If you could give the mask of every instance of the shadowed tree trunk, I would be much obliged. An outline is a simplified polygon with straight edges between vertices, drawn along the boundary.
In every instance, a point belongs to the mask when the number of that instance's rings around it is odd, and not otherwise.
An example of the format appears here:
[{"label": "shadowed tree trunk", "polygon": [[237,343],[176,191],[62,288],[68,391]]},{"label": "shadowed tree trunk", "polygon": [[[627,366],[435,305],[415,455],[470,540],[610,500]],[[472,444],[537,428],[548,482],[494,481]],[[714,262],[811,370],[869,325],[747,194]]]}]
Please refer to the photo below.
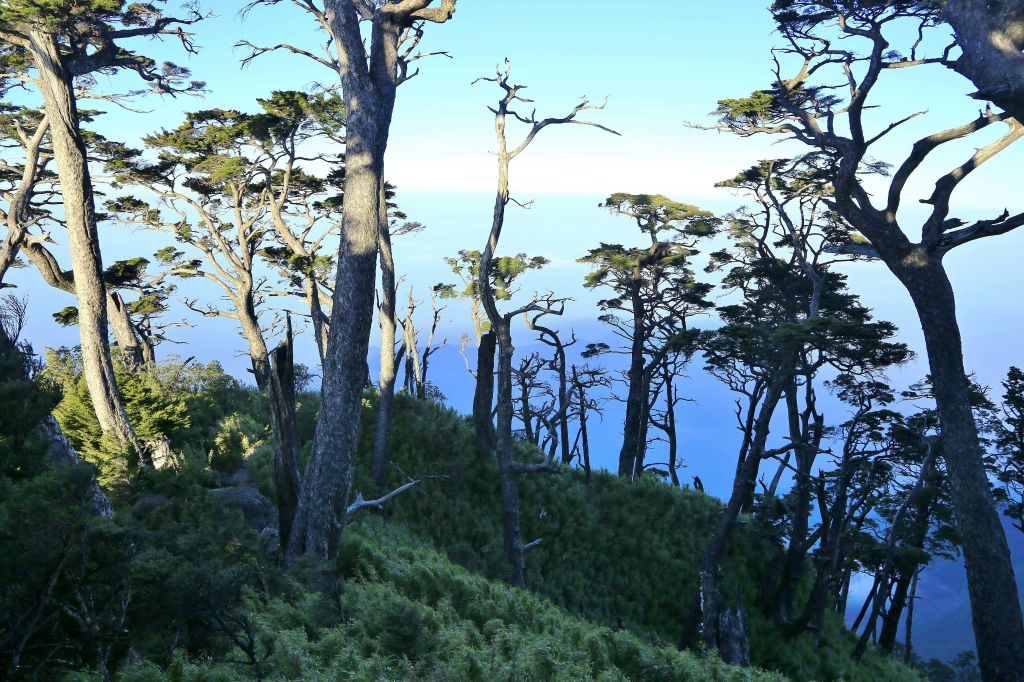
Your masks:
[{"label": "shadowed tree trunk", "polygon": [[972,607],[972,620],[977,639],[985,639],[985,656],[991,660],[986,666],[993,670],[1008,671],[1006,677],[994,677],[988,672],[986,679],[1024,679],[1024,630],[1017,587],[1005,533],[993,502],[991,489],[981,457],[982,452],[970,399],[970,382],[963,364],[962,345],[952,288],[940,259],[912,253],[893,271],[908,289],[917,309],[925,339],[942,434],[942,453],[949,475],[950,492],[963,541],[965,564]]},{"label": "shadowed tree trunk", "polygon": [[494,391],[494,365],[496,350],[496,338],[493,331],[489,331],[481,335],[477,355],[477,365],[472,417],[476,439],[476,447],[478,456],[484,458],[493,456],[494,448],[494,429],[492,421],[492,410]]},{"label": "shadowed tree trunk", "polygon": [[646,448],[646,438],[642,439],[644,412],[644,405],[647,399],[643,386],[644,364],[645,321],[640,293],[640,285],[637,283],[632,286],[630,293],[633,315],[633,332],[630,351],[630,361],[626,376],[628,385],[626,400],[626,410],[623,427],[623,442],[620,450],[617,474],[621,477],[632,477],[642,449]]},{"label": "shadowed tree trunk", "polygon": [[[334,65],[341,79],[347,115],[343,224],[326,356],[319,418],[286,558],[286,564],[301,552],[327,559],[336,555],[352,480],[352,469],[359,428],[362,390],[367,380],[366,358],[373,313],[373,285],[381,221],[385,219],[383,165],[398,84],[407,77],[406,64],[398,50],[406,31],[418,22],[445,23],[455,11],[455,0],[444,0],[439,8],[430,8],[431,0],[418,0],[368,9],[348,0],[327,1],[323,17],[337,47],[339,59]],[[359,25],[364,18],[371,26],[368,51]]]},{"label": "shadowed tree trunk", "polygon": [[286,337],[271,353],[269,384],[270,410],[275,452],[274,477],[279,519],[279,544],[282,557],[286,554],[289,537],[288,531],[292,526],[301,486],[301,478],[295,408],[296,394],[293,352],[293,339],[289,317]]},{"label": "shadowed tree trunk", "polygon": [[[439,7],[430,7],[432,0],[412,0],[369,8],[351,0],[327,0],[323,17],[339,55],[333,65],[340,77],[346,110],[346,165],[342,227],[321,394],[321,408],[285,561],[288,566],[301,552],[323,559],[336,557],[351,488],[355,453],[359,433],[362,391],[368,379],[367,356],[373,315],[378,236],[387,211],[384,205],[384,160],[398,86],[408,75],[407,64],[398,48],[413,25],[423,22],[444,23],[452,17],[457,0],[443,0]],[[365,19],[371,26],[368,44],[364,40],[359,25]]]},{"label": "shadowed tree trunk", "polygon": [[[972,72],[982,96],[1006,101],[1007,114],[986,109],[966,123],[919,138],[891,176],[885,192],[868,192],[862,181],[864,170],[873,163],[871,146],[906,119],[891,121],[888,127],[877,126],[877,105],[868,101],[875,85],[895,66],[911,66],[936,60],[910,60],[899,56],[883,28],[898,20],[916,21],[923,33],[935,26],[934,16],[919,15],[920,5],[895,3],[845,3],[841,8],[822,5],[815,14],[775,9],[775,19],[798,63],[795,76],[788,79],[777,66],[772,87],[772,119],[747,116],[723,100],[719,111],[722,127],[741,134],[786,132],[832,162],[828,172],[835,188],[835,211],[869,242],[848,244],[848,252],[880,258],[908,291],[916,309],[925,338],[954,510],[962,534],[974,632],[982,675],[987,681],[1024,680],[1024,624],[1010,553],[989,486],[971,405],[952,288],[941,261],[946,252],[970,242],[1007,233],[1024,225],[1024,212],[970,222],[951,216],[951,195],[965,178],[1024,136],[1024,126],[1009,115],[1014,109],[1010,76],[1020,70],[1020,3],[1006,5],[963,0],[945,7],[964,51],[964,73]],[[1009,128],[1004,135],[975,148],[969,158],[942,175],[934,176],[934,189],[924,201],[929,215],[915,226],[921,241],[913,242],[899,219],[907,183],[936,148],[1002,122]],[[848,95],[833,102],[814,100],[819,109],[810,114],[805,93],[834,84],[833,75],[849,86]],[[817,40],[837,34],[866,42],[862,51],[824,55]],[[1001,22],[1012,31],[998,36],[991,22]],[[867,121],[863,113],[871,108],[873,120]],[[831,124],[838,117],[843,125]]]},{"label": "shadowed tree trunk", "polygon": [[[712,589],[718,573],[719,564],[738,521],[739,515],[753,494],[761,462],[766,456],[766,443],[769,435],[771,418],[788,384],[795,362],[795,357],[791,354],[783,360],[774,373],[766,392],[754,424],[752,442],[734,482],[730,498],[720,518],[714,535],[703,552],[704,570],[706,574],[704,589]],[[700,589],[691,599],[684,614],[679,643],[680,648],[689,648],[698,641],[703,619]],[[704,638],[714,635],[704,632]]]}]

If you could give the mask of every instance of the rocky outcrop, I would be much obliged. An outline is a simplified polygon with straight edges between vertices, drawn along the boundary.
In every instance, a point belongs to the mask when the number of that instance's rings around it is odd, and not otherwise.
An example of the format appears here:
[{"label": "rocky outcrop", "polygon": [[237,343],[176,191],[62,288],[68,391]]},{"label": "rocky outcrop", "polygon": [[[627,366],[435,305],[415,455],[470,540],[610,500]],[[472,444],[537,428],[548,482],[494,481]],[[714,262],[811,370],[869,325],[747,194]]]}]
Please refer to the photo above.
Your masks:
[{"label": "rocky outcrop", "polygon": [[[84,463],[72,446],[64,436],[57,421],[52,415],[48,415],[39,427],[41,435],[48,443],[47,457],[51,465],[55,468],[65,466],[82,466]],[[96,516],[113,517],[113,510],[109,500],[98,484],[95,478],[91,478],[88,492],[90,512]]]},{"label": "rocky outcrop", "polygon": [[277,510],[274,504],[255,488],[247,487],[227,487],[210,489],[206,495],[224,505],[238,509],[243,515],[247,524],[254,529],[262,533],[277,533]]}]

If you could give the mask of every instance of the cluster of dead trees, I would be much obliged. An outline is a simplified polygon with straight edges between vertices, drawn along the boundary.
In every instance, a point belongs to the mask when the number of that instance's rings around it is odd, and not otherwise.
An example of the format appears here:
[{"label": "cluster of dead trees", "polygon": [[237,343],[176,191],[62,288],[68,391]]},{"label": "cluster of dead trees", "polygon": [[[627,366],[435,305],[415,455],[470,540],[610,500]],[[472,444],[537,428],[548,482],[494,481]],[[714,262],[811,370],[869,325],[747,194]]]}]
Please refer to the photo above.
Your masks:
[{"label": "cluster of dead trees", "polygon": [[[316,64],[328,78],[316,91],[271,92],[255,115],[217,108],[189,114],[179,126],[146,136],[141,150],[92,132],[89,98],[124,104],[124,96],[102,90],[98,75],[133,74],[159,94],[190,94],[205,88],[185,69],[132,50],[143,37],[169,38],[194,52],[189,26],[205,18],[198,9],[173,17],[148,4],[93,1],[45,4],[16,0],[0,8],[2,92],[28,91],[0,110],[4,154],[0,184],[6,233],[0,252],[0,281],[26,257],[49,285],[75,295],[77,305],[59,317],[79,327],[85,379],[102,431],[151,467],[154,445],[138,441],[118,390],[111,340],[126,372],[144,371],[167,332],[171,297],[184,280],[205,281],[222,293],[214,304],[186,297],[185,306],[201,316],[231,318],[245,340],[256,385],[270,396],[283,561],[336,555],[347,514],[369,504],[351,490],[375,311],[382,337],[372,478],[383,500],[412,483],[394,480],[388,459],[390,419],[401,368],[408,393],[430,398],[429,359],[437,350],[445,298],[469,302],[476,346],[473,418],[479,455],[497,460],[510,583],[525,585],[526,553],[542,539],[523,540],[519,524],[518,479],[575,463],[591,473],[588,427],[613,381],[625,407],[617,474],[632,480],[653,469],[680,484],[680,415],[686,369],[696,358],[735,395],[740,440],[733,488],[704,555],[699,591],[687,596],[679,644],[705,643],[744,659],[742,604],[726,604],[718,588],[723,557],[744,516],[752,515],[779,534],[778,578],[757,596],[788,634],[820,629],[825,613],[845,611],[851,575],[867,570],[875,583],[856,620],[861,652],[872,638],[889,651],[928,557],[960,545],[965,558],[981,668],[988,680],[1024,679],[1024,629],[1009,551],[993,497],[995,479],[1012,505],[1021,489],[1019,380],[1010,372],[1003,418],[994,417],[965,370],[953,291],[942,258],[954,248],[1020,227],[1024,214],[1003,213],[971,222],[950,215],[952,194],[966,177],[1023,136],[1024,56],[1019,3],[846,2],[787,0],[771,7],[781,35],[773,83],[747,97],[720,100],[715,128],[732,134],[786,136],[799,148],[788,158],[762,161],[723,183],[745,197],[746,207],[723,217],[659,195],[615,193],[603,206],[635,224],[640,245],[601,244],[579,259],[591,268],[583,286],[602,292],[601,316],[617,343],[585,345],[584,358],[622,355],[622,375],[569,359],[579,339],[554,324],[569,300],[552,293],[523,297],[515,280],[545,259],[498,254],[511,197],[510,164],[546,130],[568,124],[615,132],[583,117],[603,106],[584,100],[561,117],[538,118],[505,64],[481,81],[496,85],[497,186],[492,225],[481,233],[482,249],[463,251],[449,262],[461,283],[434,286],[427,326],[411,291],[403,314],[391,240],[421,229],[397,209],[383,163],[401,84],[416,76],[422,36],[455,16],[456,0],[293,0],[324,38],[322,44],[250,45],[246,64],[276,50]],[[873,91],[896,69],[951,68],[971,80],[986,108],[960,126],[923,135],[895,164],[881,161],[880,141],[920,116],[899,114],[882,124]],[[924,333],[930,378],[904,397],[926,405],[898,410],[884,373],[911,353],[849,290],[838,265],[865,258],[881,261],[912,298]],[[292,316],[307,321],[323,368],[320,411],[309,463],[300,469],[296,432]],[[936,178],[924,217],[911,225],[899,208],[932,151],[995,125],[1006,131]],[[107,220],[167,234],[172,243],[152,256],[103,265],[99,226]],[[519,319],[548,352],[516,356],[513,329]],[[827,389],[850,408],[845,415],[826,415],[817,397]],[[58,229],[71,249],[66,270],[51,245]],[[999,457],[988,458],[978,431],[995,433]],[[278,0],[255,0],[246,11],[280,12]],[[667,462],[649,462],[652,444],[661,442]],[[524,458],[520,439],[535,444],[542,455]],[[712,314],[722,323],[713,330],[692,321]],[[916,41],[902,46],[905,24],[917,26]],[[951,27],[953,41],[942,50],[931,47]]]}]

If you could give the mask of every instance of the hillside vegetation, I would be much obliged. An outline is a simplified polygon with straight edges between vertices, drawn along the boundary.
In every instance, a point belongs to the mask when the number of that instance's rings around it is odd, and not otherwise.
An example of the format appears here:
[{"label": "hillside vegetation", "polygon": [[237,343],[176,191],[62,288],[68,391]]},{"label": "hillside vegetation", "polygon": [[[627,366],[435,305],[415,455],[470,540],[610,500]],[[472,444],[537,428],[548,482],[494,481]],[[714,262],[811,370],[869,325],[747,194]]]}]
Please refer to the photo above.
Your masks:
[{"label": "hillside vegetation", "polygon": [[[500,680],[780,680],[784,679],[915,680],[917,673],[873,652],[858,666],[851,661],[852,640],[835,620],[820,634],[784,640],[758,610],[758,588],[780,547],[751,518],[728,561],[727,588],[748,605],[754,669],[730,668],[711,655],[677,651],[674,644],[683,594],[694,586],[699,546],[710,530],[720,503],[698,492],[673,488],[653,478],[630,484],[598,471],[590,479],[570,470],[529,478],[523,487],[523,526],[526,537],[543,541],[528,557],[528,591],[505,587],[494,463],[475,457],[471,429],[463,417],[435,403],[400,396],[395,421],[393,483],[419,477],[422,483],[389,502],[383,513],[362,512],[351,521],[337,566],[303,563],[286,574],[278,568],[275,536],[245,507],[225,503],[212,489],[254,487],[273,500],[272,459],[261,399],[213,366],[165,363],[158,372],[124,378],[135,413],[159,419],[176,452],[174,465],[152,473],[110,455],[94,438],[75,366],[54,355],[41,383],[64,391],[57,412],[70,440],[97,466],[118,511],[113,519],[91,518],[85,511],[86,470],[4,470],[0,499],[0,575],[4,605],[0,637],[5,653],[19,647],[21,664],[4,672],[20,679],[213,680]],[[314,394],[300,400],[299,429],[308,440],[317,406]],[[364,460],[355,489],[368,490]],[[363,459],[368,457],[368,435],[364,434]]]}]

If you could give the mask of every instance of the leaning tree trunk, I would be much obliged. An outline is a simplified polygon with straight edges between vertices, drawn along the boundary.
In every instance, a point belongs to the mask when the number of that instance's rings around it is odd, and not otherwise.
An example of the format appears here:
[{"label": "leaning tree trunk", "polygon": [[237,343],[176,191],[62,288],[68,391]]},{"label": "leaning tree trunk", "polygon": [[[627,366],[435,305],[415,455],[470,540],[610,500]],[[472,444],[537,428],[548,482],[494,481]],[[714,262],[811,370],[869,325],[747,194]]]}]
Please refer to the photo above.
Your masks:
[{"label": "leaning tree trunk", "polygon": [[49,127],[48,119],[44,116],[38,125],[34,133],[25,143],[25,160],[20,181],[12,195],[8,206],[6,215],[7,233],[4,240],[0,245],[0,288],[4,288],[4,279],[11,266],[15,263],[18,253],[27,234],[27,229],[32,219],[32,210],[31,201],[39,178],[41,147]]},{"label": "leaning tree trunk", "polygon": [[[126,304],[116,291],[106,290],[106,309],[110,314],[109,319],[114,338],[120,350],[126,371],[133,373],[152,359],[152,349],[139,335],[130,318]],[[39,242],[23,242],[21,251],[33,264],[45,282],[52,287],[76,296],[75,276],[72,272],[62,270],[54,255]]]},{"label": "leaning tree trunk", "polygon": [[39,74],[38,81],[50,127],[50,136],[56,163],[69,242],[78,308],[83,370],[92,403],[101,429],[122,443],[133,447],[145,461],[147,456],[135,435],[116,384],[107,331],[106,289],[102,277],[102,266],[96,217],[86,149],[81,135],[72,75],[64,67],[54,35],[32,30],[29,35],[31,56]]},{"label": "leaning tree trunk", "polygon": [[[717,577],[719,564],[738,521],[739,515],[755,487],[761,461],[765,454],[771,419],[792,373],[795,359],[791,354],[776,370],[767,389],[756,420],[750,449],[734,481],[732,493],[719,521],[714,535],[703,552],[706,580],[714,581]],[[703,619],[701,597],[701,589],[709,589],[714,585],[703,585],[694,594],[684,614],[679,643],[679,648],[689,648],[697,642]],[[706,639],[714,633],[703,633]]]},{"label": "leaning tree trunk", "polygon": [[130,317],[129,307],[117,291],[108,291],[107,302],[110,323],[118,346],[125,371],[133,375],[146,364],[146,353],[143,348]]},{"label": "leaning tree trunk", "polygon": [[[395,269],[390,236],[386,216],[380,220],[379,243],[381,270],[381,283],[379,317],[381,332],[379,398],[376,427],[371,464],[372,481],[378,490],[383,491],[387,488],[390,451],[390,436],[397,369],[395,353],[397,325],[396,320],[396,284]],[[406,325],[413,324],[410,319]]]},{"label": "leaning tree trunk", "polygon": [[374,293],[384,162],[390,109],[380,112],[376,94],[356,83],[346,83],[345,96],[348,107],[344,221],[337,268],[321,394],[321,407],[286,557],[286,565],[302,552],[324,559],[336,556],[352,481],[355,451],[359,432],[362,393],[368,377],[367,358],[374,306]]},{"label": "leaning tree trunk", "polygon": [[477,355],[476,381],[473,404],[472,420],[474,425],[476,448],[478,455],[482,458],[492,457],[494,450],[494,429],[491,417],[494,391],[494,365],[496,349],[496,339],[493,331],[489,331],[481,335]]},{"label": "leaning tree trunk", "polygon": [[995,506],[982,458],[982,452],[970,399],[970,383],[963,364],[962,343],[956,316],[954,293],[940,259],[922,254],[913,254],[892,268],[909,292],[917,310],[925,337],[930,370],[941,429],[943,454],[947,466],[951,496],[962,537],[973,623],[981,670],[986,680],[1024,680],[1024,629],[1017,586],[1005,533]]}]

